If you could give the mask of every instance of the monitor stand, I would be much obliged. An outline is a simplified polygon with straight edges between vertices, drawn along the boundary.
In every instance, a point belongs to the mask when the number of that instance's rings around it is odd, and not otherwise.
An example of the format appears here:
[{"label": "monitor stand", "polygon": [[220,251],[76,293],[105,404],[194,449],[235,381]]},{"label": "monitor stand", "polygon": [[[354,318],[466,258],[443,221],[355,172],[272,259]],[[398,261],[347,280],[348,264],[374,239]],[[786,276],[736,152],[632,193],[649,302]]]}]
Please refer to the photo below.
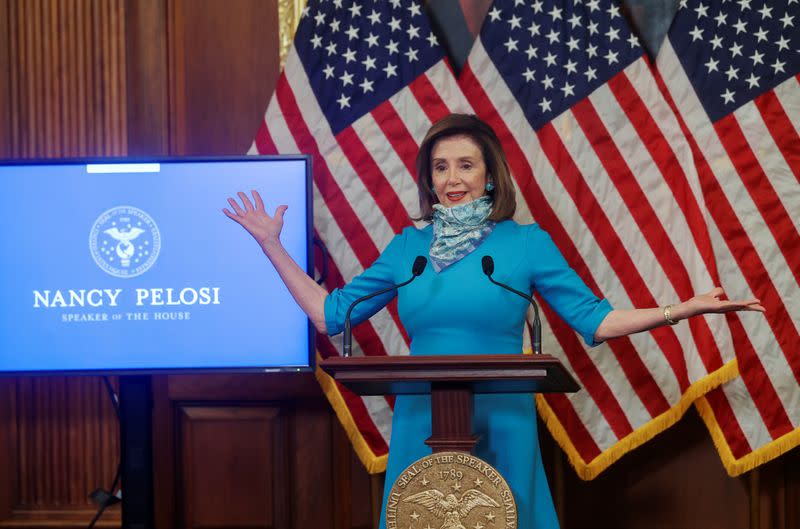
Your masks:
[{"label": "monitor stand", "polygon": [[121,501],[122,529],[153,529],[154,523],[152,428],[152,404],[151,377],[146,375],[123,375],[119,377],[120,405],[121,481],[123,488]]}]

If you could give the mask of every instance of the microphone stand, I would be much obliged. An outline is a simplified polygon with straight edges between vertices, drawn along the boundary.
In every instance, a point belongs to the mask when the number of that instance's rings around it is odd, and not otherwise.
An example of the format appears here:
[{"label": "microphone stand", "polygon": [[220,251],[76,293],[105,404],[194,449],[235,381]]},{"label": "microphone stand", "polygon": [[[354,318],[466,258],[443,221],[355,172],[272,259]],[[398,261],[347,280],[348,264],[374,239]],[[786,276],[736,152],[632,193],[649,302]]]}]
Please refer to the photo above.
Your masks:
[{"label": "microphone stand", "polygon": [[407,285],[422,274],[427,263],[427,259],[422,256],[418,256],[415,260],[412,267],[412,276],[406,281],[363,296],[355,300],[348,308],[345,319],[343,338],[343,357],[350,357],[352,354],[352,342],[351,313],[355,306],[362,302],[390,291],[395,290]]},{"label": "microphone stand", "polygon": [[531,296],[515,289],[508,285],[499,282],[493,279],[492,276],[494,269],[494,264],[493,259],[489,256],[484,256],[482,260],[483,270],[490,282],[522,297],[528,301],[534,307],[534,316],[532,336],[532,345],[534,354],[541,354],[541,323],[537,304]]}]

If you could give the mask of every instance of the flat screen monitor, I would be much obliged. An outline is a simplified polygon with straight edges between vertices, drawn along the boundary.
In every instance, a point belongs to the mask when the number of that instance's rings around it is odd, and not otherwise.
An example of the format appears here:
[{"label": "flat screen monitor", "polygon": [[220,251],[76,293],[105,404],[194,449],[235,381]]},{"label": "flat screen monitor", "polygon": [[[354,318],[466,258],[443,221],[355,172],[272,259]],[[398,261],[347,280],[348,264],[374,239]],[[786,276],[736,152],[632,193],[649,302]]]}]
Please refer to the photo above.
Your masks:
[{"label": "flat screen monitor", "polygon": [[233,158],[137,160],[56,160],[33,162],[0,162],[0,212],[4,228],[0,243],[0,374],[87,373],[142,373],[168,371],[257,371],[310,369],[313,361],[313,329],[256,242],[242,227],[221,213],[238,191],[258,190],[271,216],[280,204],[288,205],[281,240],[288,252],[305,271],[312,272],[312,212],[309,157],[301,156],[249,156]]}]

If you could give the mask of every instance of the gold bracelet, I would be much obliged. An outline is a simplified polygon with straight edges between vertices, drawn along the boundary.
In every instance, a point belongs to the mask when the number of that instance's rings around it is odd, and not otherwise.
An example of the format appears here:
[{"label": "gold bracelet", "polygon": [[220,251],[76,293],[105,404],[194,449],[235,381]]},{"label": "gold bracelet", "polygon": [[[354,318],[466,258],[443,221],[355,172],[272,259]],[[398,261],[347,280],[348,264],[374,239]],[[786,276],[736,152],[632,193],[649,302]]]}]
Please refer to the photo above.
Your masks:
[{"label": "gold bracelet", "polygon": [[673,307],[673,305],[666,305],[663,310],[663,313],[665,321],[670,325],[676,325],[678,322],[678,320],[673,320],[672,317],[671,310]]}]

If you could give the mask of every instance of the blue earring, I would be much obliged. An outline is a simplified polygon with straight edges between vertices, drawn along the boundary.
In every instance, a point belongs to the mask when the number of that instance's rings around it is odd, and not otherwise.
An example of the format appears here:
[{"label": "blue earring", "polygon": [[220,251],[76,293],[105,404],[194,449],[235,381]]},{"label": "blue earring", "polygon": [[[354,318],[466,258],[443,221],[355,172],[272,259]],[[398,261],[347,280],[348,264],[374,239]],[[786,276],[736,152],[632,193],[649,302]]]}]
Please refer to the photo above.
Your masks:
[{"label": "blue earring", "polygon": [[488,181],[485,186],[486,191],[492,191],[495,189],[495,185],[490,181]]}]

